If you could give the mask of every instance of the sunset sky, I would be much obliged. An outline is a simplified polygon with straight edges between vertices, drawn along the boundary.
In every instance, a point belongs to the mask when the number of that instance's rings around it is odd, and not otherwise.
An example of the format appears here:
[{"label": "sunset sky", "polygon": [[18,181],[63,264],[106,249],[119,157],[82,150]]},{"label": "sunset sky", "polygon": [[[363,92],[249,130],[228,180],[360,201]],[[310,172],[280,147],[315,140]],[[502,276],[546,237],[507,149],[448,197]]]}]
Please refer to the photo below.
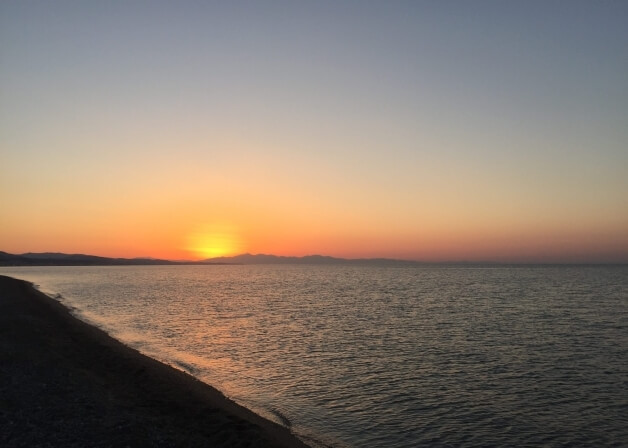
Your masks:
[{"label": "sunset sky", "polygon": [[195,259],[246,252],[288,255],[322,254],[346,257],[387,257],[433,261],[451,260],[628,262],[628,1],[566,1],[291,1],[281,2],[3,1],[0,5],[0,250],[13,253],[53,251],[125,257],[147,256],[175,259]]}]

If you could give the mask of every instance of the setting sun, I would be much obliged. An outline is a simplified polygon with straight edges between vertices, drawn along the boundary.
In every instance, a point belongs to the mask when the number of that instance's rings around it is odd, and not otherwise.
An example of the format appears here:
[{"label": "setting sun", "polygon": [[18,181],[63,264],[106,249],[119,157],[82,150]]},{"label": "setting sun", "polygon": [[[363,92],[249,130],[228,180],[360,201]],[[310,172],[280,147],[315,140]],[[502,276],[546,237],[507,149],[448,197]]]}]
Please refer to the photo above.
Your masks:
[{"label": "setting sun", "polygon": [[200,258],[209,258],[235,255],[241,252],[243,248],[242,240],[232,228],[223,226],[224,227],[211,227],[192,233],[189,238],[188,250]]}]

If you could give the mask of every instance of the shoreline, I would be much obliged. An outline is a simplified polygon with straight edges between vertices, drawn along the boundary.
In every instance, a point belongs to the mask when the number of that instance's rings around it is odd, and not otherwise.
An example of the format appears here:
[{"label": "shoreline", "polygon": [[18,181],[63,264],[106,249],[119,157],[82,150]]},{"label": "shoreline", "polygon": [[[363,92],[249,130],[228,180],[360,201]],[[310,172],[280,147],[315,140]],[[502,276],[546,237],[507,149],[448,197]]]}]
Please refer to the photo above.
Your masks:
[{"label": "shoreline", "polygon": [[0,444],[4,446],[201,446],[309,448],[287,428],[260,416],[224,396],[220,391],[185,372],[151,358],[109,336],[106,332],[73,316],[66,306],[36,289],[26,281],[0,275]]}]

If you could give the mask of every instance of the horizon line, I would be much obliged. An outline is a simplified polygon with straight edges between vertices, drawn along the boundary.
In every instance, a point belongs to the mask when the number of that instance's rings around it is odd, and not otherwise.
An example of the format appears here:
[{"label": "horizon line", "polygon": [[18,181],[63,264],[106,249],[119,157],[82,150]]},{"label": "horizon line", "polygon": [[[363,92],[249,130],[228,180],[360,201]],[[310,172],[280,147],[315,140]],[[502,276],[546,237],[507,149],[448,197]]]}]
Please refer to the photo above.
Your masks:
[{"label": "horizon line", "polygon": [[[162,262],[188,264],[212,264],[211,260],[227,260],[242,257],[273,257],[279,259],[304,259],[317,257],[341,261],[382,261],[415,264],[430,264],[434,265],[443,264],[454,264],[469,265],[478,264],[501,265],[623,265],[628,264],[628,260],[619,260],[611,261],[583,259],[575,260],[554,260],[532,259],[522,260],[468,259],[451,259],[435,260],[398,258],[381,256],[365,257],[342,257],[315,253],[304,255],[280,255],[269,253],[254,253],[246,252],[233,255],[227,255],[198,259],[176,259],[147,256],[135,256],[129,257],[107,256],[84,253],[73,253],[46,251],[38,252],[10,253],[0,250],[0,254],[5,254],[16,257],[26,257],[30,255],[37,255],[42,259],[54,260],[56,256],[91,257],[112,260],[138,261],[145,260],[157,263]],[[237,265],[246,263],[233,263]],[[48,258],[42,257],[49,254]]]}]

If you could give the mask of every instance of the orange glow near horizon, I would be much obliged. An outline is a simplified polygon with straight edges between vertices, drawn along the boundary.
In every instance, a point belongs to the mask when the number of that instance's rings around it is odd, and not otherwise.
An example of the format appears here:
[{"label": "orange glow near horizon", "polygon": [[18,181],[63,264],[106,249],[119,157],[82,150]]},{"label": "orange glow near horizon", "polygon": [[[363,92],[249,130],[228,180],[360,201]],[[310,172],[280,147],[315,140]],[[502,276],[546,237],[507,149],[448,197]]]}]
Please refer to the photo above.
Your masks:
[{"label": "orange glow near horizon", "polygon": [[186,248],[196,259],[202,259],[238,255],[244,250],[245,246],[241,237],[233,227],[224,225],[222,226],[207,226],[191,233],[188,237],[188,243]]},{"label": "orange glow near horizon", "polygon": [[[0,250],[11,253],[40,252],[82,253],[110,257],[151,257],[175,260],[198,260],[244,253],[300,256],[316,254],[347,258],[394,258],[432,262],[447,261],[549,262],[622,262],[628,252],[628,237],[625,226],[610,226],[583,219],[569,225],[559,222],[554,225],[536,224],[522,217],[517,221],[499,220],[486,214],[483,220],[461,213],[459,219],[444,215],[441,208],[424,209],[425,219],[409,217],[405,220],[395,220],[404,213],[400,211],[387,216],[370,215],[366,210],[354,215],[333,208],[313,207],[312,202],[289,201],[285,194],[282,201],[268,197],[263,209],[248,204],[239,208],[200,201],[173,201],[150,210],[130,204],[119,211],[119,215],[94,221],[68,220],[62,215],[44,216],[38,208],[5,217],[5,229],[11,230],[11,240],[0,235]],[[232,200],[244,205],[244,198],[232,192]],[[39,232],[39,222],[47,222],[45,232]],[[122,221],[121,216],[125,218],[125,226],[116,224]],[[31,214],[31,219],[23,220]]]}]

